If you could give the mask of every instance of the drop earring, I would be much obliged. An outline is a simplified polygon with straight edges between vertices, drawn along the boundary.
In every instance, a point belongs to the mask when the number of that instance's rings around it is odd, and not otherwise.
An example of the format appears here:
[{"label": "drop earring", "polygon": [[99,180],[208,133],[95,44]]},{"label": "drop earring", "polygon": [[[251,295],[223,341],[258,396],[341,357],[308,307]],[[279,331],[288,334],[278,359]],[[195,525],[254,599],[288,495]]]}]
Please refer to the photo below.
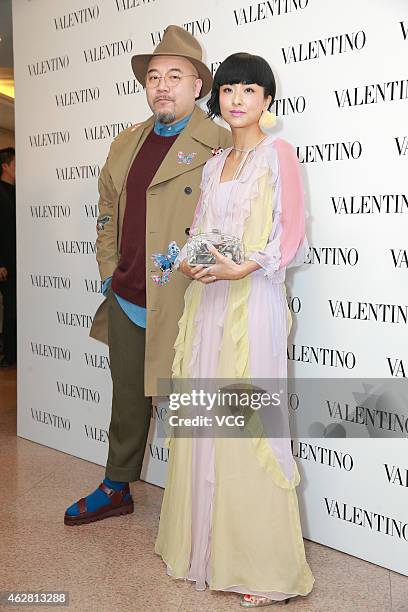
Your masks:
[{"label": "drop earring", "polygon": [[274,127],[276,123],[276,114],[268,110],[264,110],[261,116],[259,121],[259,125],[261,129],[270,129]]}]

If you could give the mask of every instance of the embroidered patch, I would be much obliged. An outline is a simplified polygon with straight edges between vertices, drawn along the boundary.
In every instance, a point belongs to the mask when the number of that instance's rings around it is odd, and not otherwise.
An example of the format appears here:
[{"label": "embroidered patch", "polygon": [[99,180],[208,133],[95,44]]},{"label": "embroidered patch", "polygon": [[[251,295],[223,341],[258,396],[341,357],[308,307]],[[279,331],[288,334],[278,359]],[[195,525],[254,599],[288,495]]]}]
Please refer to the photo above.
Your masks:
[{"label": "embroidered patch", "polygon": [[110,215],[106,215],[99,218],[98,218],[96,226],[98,232],[104,230],[105,225],[110,221],[112,217]]},{"label": "embroidered patch", "polygon": [[196,152],[185,154],[182,152],[178,152],[178,163],[181,164],[186,164],[188,165],[192,163],[194,159],[197,154]]},{"label": "embroidered patch", "polygon": [[156,267],[160,269],[162,273],[161,275],[156,274],[152,275],[152,279],[157,285],[161,286],[168,283],[170,279],[170,275],[173,269],[174,263],[176,259],[180,252],[180,250],[176,242],[173,241],[169,243],[168,248],[166,254],[160,253],[155,253],[152,255],[152,259]]},{"label": "embroidered patch", "polygon": [[214,156],[219,155],[224,152],[224,149],[220,147],[216,148],[213,148],[212,151],[212,155]]}]

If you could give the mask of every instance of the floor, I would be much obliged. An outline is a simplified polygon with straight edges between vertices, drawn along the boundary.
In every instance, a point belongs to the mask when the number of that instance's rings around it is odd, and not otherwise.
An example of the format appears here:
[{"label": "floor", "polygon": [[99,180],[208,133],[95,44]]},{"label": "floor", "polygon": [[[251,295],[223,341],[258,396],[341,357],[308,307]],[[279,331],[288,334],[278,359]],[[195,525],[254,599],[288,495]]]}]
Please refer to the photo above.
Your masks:
[{"label": "floor", "polygon": [[[69,592],[69,610],[81,612],[148,612],[214,612],[240,609],[236,595],[216,592],[196,592],[192,584],[167,577],[161,560],[153,551],[163,489],[141,482],[133,486],[135,514],[75,528],[63,526],[64,508],[81,496],[93,490],[104,476],[101,467],[16,437],[16,369],[0,369],[0,461],[2,476],[0,499],[0,591],[27,590],[35,591],[56,590]],[[277,604],[273,609],[289,612],[408,612],[408,578],[372,564],[306,540],[307,557],[316,580],[314,589],[308,597],[295,599],[287,605]],[[38,610],[42,607],[0,605],[1,610]]]}]

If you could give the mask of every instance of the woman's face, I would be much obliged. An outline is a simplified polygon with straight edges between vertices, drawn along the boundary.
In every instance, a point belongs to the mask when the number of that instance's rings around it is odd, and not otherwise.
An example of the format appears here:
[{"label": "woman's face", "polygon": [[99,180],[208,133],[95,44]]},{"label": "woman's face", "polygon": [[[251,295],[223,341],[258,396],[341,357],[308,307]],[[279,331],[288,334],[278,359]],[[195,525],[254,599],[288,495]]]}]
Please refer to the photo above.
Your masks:
[{"label": "woman's face", "polygon": [[243,128],[258,123],[263,110],[267,108],[271,100],[271,96],[265,97],[264,88],[256,84],[246,84],[240,83],[231,85],[227,84],[220,86],[219,93],[219,102],[222,118],[233,128]]}]

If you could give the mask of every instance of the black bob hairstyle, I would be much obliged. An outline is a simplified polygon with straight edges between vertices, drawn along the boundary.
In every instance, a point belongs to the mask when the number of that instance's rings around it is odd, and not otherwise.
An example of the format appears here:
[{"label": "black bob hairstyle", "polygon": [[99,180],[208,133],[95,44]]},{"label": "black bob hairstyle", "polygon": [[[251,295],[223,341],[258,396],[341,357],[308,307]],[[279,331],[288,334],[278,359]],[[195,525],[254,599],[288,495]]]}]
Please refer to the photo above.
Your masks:
[{"label": "black bob hairstyle", "polygon": [[219,91],[221,86],[227,84],[229,85],[242,83],[245,84],[257,84],[264,88],[265,98],[269,96],[273,97],[268,109],[270,109],[275,99],[276,87],[275,79],[271,68],[265,59],[257,55],[253,55],[248,53],[240,52],[228,56],[219,66],[215,74],[210,98],[207,103],[208,113],[208,117],[219,117],[221,114],[219,103]]}]

